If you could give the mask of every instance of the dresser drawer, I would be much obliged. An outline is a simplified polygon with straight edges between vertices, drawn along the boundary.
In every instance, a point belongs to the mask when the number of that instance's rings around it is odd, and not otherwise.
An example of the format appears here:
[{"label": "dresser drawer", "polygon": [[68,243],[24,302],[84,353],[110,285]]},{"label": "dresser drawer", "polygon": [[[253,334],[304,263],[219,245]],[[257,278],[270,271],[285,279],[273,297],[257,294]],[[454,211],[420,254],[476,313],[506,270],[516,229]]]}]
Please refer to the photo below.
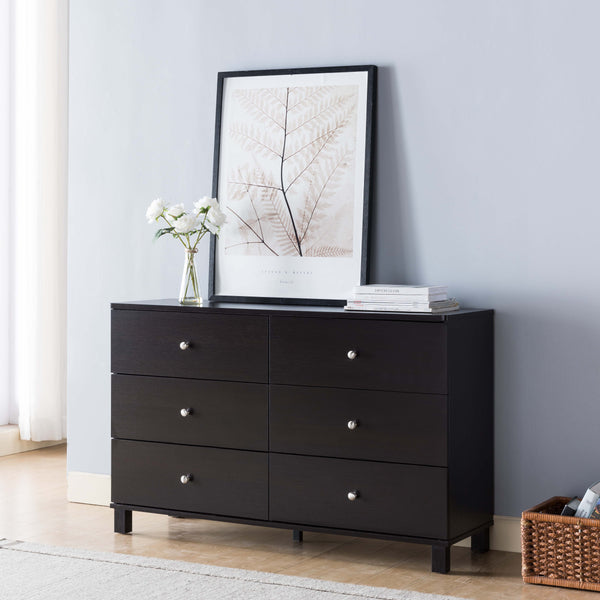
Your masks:
[{"label": "dresser drawer", "polygon": [[[446,330],[443,323],[353,320],[345,318],[333,319],[282,317],[271,317],[271,343],[270,362],[272,383],[330,387],[355,388],[443,394],[447,392]],[[356,357],[352,360],[348,358],[348,352],[356,352]]]},{"label": "dresser drawer", "polygon": [[[268,510],[268,455],[263,453],[122,440],[112,439],[112,502],[124,504],[259,519],[266,519]],[[192,474],[192,480],[186,484],[181,483],[180,476]]]},{"label": "dresser drawer", "polygon": [[[282,522],[317,525],[370,532],[381,532],[430,538],[444,538],[447,534],[447,511],[446,484],[447,470],[443,468],[391,464],[363,461],[271,454],[270,463],[270,520]],[[353,502],[348,499],[349,492],[358,492],[358,496]]]},{"label": "dresser drawer", "polygon": [[[154,311],[112,310],[112,372],[119,373],[267,383],[268,379],[268,322],[267,317],[235,315],[180,313]],[[180,349],[181,342],[189,343],[187,349]]]},{"label": "dresser drawer", "polygon": [[129,439],[252,450],[268,450],[268,385],[261,384],[197,380],[125,375],[112,375],[112,413],[111,417],[112,437]]},{"label": "dresser drawer", "polygon": [[332,388],[320,388],[274,385],[270,389],[270,450],[276,452],[408,463],[438,466],[447,466],[447,415],[446,396]]}]

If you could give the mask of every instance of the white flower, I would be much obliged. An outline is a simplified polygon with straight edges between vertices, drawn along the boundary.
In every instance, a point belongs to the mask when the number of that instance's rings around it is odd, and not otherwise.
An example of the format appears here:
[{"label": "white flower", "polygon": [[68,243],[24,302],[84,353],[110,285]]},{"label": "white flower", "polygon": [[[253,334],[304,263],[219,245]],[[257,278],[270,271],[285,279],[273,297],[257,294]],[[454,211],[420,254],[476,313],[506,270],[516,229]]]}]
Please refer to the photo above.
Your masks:
[{"label": "white flower", "polygon": [[207,222],[210,222],[218,227],[220,227],[225,224],[226,220],[226,215],[222,211],[218,205],[211,207],[207,215]]},{"label": "white flower", "polygon": [[204,222],[204,227],[214,235],[218,235],[219,233],[220,228],[209,221],[208,220]]},{"label": "white flower", "polygon": [[221,210],[218,203],[219,202],[215,202],[208,211],[205,219],[204,224],[205,228],[209,230],[212,234],[217,235],[219,234],[221,226],[225,224],[226,220],[226,216]]},{"label": "white flower", "polygon": [[166,207],[166,206],[162,199],[157,198],[150,204],[146,212],[146,217],[149,223],[156,221],[163,213]]},{"label": "white flower", "polygon": [[187,234],[197,229],[198,225],[198,220],[196,215],[192,214],[182,214],[174,223],[174,231],[178,234]]},{"label": "white flower", "polygon": [[183,215],[185,209],[183,204],[177,204],[167,209],[167,215],[173,218],[177,218]]},{"label": "white flower", "polygon": [[216,198],[209,198],[208,196],[204,196],[204,197],[198,200],[194,204],[194,211],[197,214],[206,212],[211,208],[215,206],[219,207],[218,206],[218,202]]}]

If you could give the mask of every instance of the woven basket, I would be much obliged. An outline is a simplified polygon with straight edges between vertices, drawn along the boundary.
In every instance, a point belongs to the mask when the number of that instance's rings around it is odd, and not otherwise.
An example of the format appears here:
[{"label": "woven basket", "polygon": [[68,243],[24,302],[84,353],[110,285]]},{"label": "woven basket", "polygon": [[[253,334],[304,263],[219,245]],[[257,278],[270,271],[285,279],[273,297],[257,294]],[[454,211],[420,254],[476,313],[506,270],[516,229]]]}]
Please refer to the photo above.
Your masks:
[{"label": "woven basket", "polygon": [[568,497],[554,497],[522,513],[521,527],[522,549],[522,573],[524,582],[536,584],[600,591],[600,520],[561,516],[560,511],[572,499]]}]

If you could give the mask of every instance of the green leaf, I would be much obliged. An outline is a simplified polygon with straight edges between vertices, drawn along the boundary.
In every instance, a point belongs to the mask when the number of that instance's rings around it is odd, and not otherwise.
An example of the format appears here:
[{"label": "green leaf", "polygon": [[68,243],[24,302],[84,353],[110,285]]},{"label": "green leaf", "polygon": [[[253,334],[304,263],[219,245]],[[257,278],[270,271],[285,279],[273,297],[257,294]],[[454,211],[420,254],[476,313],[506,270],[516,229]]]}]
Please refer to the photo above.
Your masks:
[{"label": "green leaf", "polygon": [[168,234],[173,232],[174,228],[175,227],[170,227],[166,228],[162,228],[156,231],[154,239],[157,240],[164,235]]}]

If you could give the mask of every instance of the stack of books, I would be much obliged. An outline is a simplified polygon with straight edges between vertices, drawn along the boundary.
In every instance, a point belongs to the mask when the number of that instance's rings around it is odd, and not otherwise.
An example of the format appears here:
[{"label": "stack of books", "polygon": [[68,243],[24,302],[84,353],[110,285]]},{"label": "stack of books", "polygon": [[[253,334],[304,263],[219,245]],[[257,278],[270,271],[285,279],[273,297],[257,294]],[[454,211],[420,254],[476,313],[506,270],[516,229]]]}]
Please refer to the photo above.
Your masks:
[{"label": "stack of books", "polygon": [[447,286],[409,285],[393,285],[372,284],[355,286],[347,301],[345,310],[372,311],[408,312],[420,312],[435,313],[459,310],[459,303],[453,298],[448,298]]}]

